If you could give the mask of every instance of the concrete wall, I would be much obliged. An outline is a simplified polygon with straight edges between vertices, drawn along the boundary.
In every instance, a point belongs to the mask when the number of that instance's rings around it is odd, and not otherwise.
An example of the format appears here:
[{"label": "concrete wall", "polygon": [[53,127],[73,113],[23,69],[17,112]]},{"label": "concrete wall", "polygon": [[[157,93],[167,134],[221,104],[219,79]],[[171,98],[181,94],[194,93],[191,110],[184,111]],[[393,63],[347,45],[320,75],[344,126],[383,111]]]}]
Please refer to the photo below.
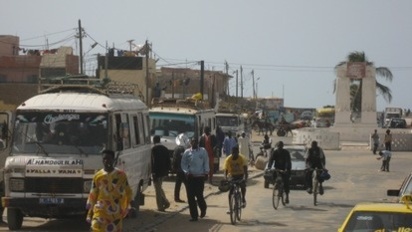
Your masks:
[{"label": "concrete wall", "polygon": [[304,128],[297,130],[293,130],[293,143],[298,144],[304,144],[308,147],[310,147],[312,141],[316,140],[317,141],[319,146],[326,150],[336,150],[340,149],[340,144],[339,133],[329,131],[326,127],[325,129],[313,128]]},{"label": "concrete wall", "polygon": [[[297,130],[293,130],[293,138],[292,142],[295,144],[304,144],[309,147],[312,141],[316,140],[321,147],[326,150],[338,150],[343,148],[346,146],[351,146],[356,148],[354,149],[366,149],[373,150],[373,142],[371,138],[373,131],[372,129],[368,135],[368,142],[357,142],[353,140],[346,140],[341,138],[340,133],[334,131],[329,128],[302,128]],[[412,131],[408,129],[391,129],[392,136],[393,140],[392,145],[392,151],[412,151]],[[378,150],[384,149],[384,137],[386,129],[382,128],[378,128],[378,134],[380,138],[380,145]],[[356,136],[356,133],[352,135]]]},{"label": "concrete wall", "polygon": [[[412,151],[412,135],[411,130],[398,129],[391,129],[392,137],[393,139],[391,147],[392,151]],[[380,145],[378,149],[379,150],[385,149],[384,148],[384,144],[383,146],[385,134],[383,131],[382,133],[378,133],[378,134],[380,138]],[[370,150],[374,149],[373,148],[373,142],[371,138],[369,141]],[[372,136],[372,134],[369,135]]]}]

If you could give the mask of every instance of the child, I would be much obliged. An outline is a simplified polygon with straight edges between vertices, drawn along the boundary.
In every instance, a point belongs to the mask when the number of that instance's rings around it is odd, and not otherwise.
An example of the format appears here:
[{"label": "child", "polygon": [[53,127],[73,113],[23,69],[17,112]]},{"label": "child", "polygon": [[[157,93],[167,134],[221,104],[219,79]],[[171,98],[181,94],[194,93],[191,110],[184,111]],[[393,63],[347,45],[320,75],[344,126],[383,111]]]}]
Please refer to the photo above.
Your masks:
[{"label": "child", "polygon": [[379,151],[379,153],[377,153],[381,156],[376,158],[379,159],[377,160],[383,159],[382,161],[382,165],[380,171],[385,171],[389,172],[389,164],[391,157],[391,152],[387,150],[381,150],[383,151]]}]

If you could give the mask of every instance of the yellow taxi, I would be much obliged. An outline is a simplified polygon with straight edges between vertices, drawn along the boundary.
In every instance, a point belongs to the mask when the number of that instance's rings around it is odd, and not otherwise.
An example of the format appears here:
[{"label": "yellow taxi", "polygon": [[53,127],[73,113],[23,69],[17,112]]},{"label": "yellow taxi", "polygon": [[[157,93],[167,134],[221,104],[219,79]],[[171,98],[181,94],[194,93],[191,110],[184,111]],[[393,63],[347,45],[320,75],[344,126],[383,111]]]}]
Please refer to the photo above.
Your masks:
[{"label": "yellow taxi", "polygon": [[402,198],[401,203],[361,203],[356,205],[351,211],[340,228],[339,227],[338,232],[412,232],[412,195],[404,195]]}]

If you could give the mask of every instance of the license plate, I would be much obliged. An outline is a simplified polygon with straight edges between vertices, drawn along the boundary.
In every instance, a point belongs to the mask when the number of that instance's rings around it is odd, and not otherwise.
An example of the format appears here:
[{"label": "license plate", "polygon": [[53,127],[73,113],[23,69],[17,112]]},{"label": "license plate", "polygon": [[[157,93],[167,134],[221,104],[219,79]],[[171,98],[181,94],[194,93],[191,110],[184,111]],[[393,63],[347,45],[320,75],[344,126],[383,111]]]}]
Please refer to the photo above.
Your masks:
[{"label": "license plate", "polygon": [[39,198],[39,204],[62,204],[64,203],[64,199],[62,198]]}]

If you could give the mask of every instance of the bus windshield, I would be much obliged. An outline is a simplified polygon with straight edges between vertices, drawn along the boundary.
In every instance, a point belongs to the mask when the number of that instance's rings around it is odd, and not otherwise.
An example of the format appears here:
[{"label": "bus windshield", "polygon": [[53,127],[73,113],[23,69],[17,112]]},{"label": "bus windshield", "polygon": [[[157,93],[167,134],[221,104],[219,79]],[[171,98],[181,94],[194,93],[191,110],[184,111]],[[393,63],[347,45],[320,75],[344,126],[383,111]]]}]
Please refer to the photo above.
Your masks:
[{"label": "bus windshield", "polygon": [[193,115],[178,114],[168,113],[158,113],[150,112],[151,136],[157,135],[162,136],[168,136],[175,137],[181,133],[185,133],[191,139],[195,134],[195,116]]},{"label": "bus windshield", "polygon": [[17,112],[15,123],[13,144],[12,149],[15,154],[30,154],[34,153],[39,154],[79,154],[83,155],[96,154],[100,154],[103,149],[105,149],[108,141],[108,136],[107,115],[96,113],[68,113],[46,112]]}]

